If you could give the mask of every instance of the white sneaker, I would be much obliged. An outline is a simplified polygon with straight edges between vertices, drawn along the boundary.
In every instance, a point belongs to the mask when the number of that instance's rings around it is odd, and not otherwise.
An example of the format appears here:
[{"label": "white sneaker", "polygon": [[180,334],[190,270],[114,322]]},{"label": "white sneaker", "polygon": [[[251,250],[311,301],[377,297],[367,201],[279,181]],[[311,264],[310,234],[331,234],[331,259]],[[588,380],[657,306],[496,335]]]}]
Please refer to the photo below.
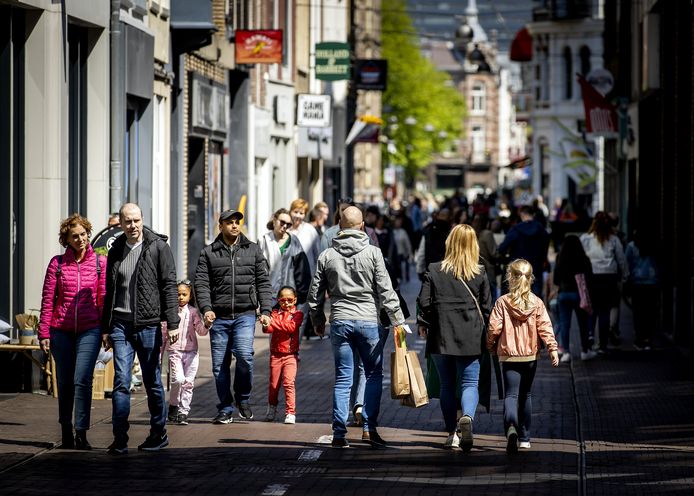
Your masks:
[{"label": "white sneaker", "polygon": [[460,439],[457,434],[458,433],[453,432],[455,433],[450,434],[447,439],[444,445],[444,448],[447,449],[459,448],[460,444]]},{"label": "white sneaker", "polygon": [[268,407],[265,418],[265,421],[270,422],[274,421],[276,416],[277,406],[275,405],[268,405]]},{"label": "white sneaker", "polygon": [[531,443],[528,441],[520,441],[518,445],[519,448],[522,449],[530,449],[531,447]]},{"label": "white sneaker", "polygon": [[596,352],[592,350],[590,350],[586,352],[581,352],[581,360],[586,361],[593,359],[597,356]]},{"label": "white sneaker", "polygon": [[571,360],[571,356],[569,352],[565,352],[561,357],[560,359],[560,363],[569,363]]},{"label": "white sneaker", "polygon": [[285,416],[284,423],[287,424],[294,424],[296,423],[296,419],[294,414],[288,414]]}]

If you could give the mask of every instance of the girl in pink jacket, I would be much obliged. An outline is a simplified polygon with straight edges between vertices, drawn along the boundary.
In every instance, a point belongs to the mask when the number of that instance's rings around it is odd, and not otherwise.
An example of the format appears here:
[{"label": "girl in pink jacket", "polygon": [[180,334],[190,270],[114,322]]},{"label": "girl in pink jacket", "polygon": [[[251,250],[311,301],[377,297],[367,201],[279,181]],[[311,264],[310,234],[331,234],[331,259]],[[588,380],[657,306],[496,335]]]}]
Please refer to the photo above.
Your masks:
[{"label": "girl in pink jacket", "polygon": [[491,353],[498,355],[502,368],[505,394],[504,403],[504,424],[507,440],[507,452],[514,453],[520,448],[530,449],[530,433],[532,410],[531,389],[535,374],[540,351],[540,340],[547,346],[553,366],[557,367],[559,363],[558,348],[549,316],[542,300],[533,294],[531,289],[534,279],[532,265],[524,259],[517,259],[508,266],[506,276],[510,292],[498,299],[490,315],[487,339],[487,347]]},{"label": "girl in pink jacket", "polygon": [[[178,282],[178,298],[181,335],[177,342],[173,344],[164,339],[165,346],[169,351],[169,358],[170,372],[172,376],[168,415],[169,422],[176,423],[180,425],[188,425],[188,416],[193,394],[194,382],[199,364],[198,342],[197,336],[208,335],[208,330],[204,325],[199,313],[194,306],[190,304],[192,293],[191,283],[188,279]],[[162,334],[166,337],[166,323],[162,322]]]},{"label": "girl in pink jacket", "polygon": [[[47,269],[43,286],[40,319],[38,333],[41,347],[44,352],[52,352],[55,361],[59,402],[59,421],[62,427],[62,448],[87,450],[92,449],[85,434],[90,425],[93,372],[101,343],[100,323],[106,286],[106,258],[96,254],[89,243],[92,225],[86,218],[74,213],[60,224],[59,243],[66,248],[65,253],[52,258]],[[73,405],[75,434],[73,438]]]}]

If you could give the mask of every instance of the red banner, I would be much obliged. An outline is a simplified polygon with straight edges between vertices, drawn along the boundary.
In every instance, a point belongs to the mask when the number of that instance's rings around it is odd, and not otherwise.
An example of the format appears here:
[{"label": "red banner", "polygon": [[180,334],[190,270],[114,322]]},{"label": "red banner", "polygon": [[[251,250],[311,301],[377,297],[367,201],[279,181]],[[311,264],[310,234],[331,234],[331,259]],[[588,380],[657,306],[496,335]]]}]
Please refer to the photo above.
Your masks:
[{"label": "red banner", "polygon": [[616,108],[601,94],[582,76],[578,74],[578,79],[581,89],[585,112],[586,126],[588,133],[604,134],[612,134],[619,132]]},{"label": "red banner", "polygon": [[278,63],[282,63],[282,30],[237,30],[235,33],[235,63],[240,64],[250,64],[263,63],[267,64]]}]

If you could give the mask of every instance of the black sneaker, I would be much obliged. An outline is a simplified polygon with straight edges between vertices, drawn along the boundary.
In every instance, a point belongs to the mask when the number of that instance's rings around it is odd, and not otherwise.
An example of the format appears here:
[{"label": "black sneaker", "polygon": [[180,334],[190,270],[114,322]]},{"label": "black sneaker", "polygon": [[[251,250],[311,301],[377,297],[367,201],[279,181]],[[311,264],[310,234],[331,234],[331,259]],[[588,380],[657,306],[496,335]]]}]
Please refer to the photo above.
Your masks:
[{"label": "black sneaker", "polygon": [[249,404],[248,402],[243,402],[238,405],[238,409],[239,415],[242,418],[247,420],[251,420],[253,418],[253,414]]},{"label": "black sneaker", "polygon": [[184,414],[179,414],[177,419],[177,423],[180,425],[188,425],[188,415]]},{"label": "black sneaker", "polygon": [[142,444],[138,446],[138,451],[157,451],[164,448],[169,445],[168,435],[167,436],[166,432],[162,433],[150,434],[147,438]]},{"label": "black sneaker", "polygon": [[219,412],[216,417],[212,420],[212,423],[217,424],[228,424],[233,422],[232,414],[231,413]]},{"label": "black sneaker", "polygon": [[510,454],[514,454],[518,452],[518,435],[515,427],[512,424],[507,431],[507,442],[506,451]]},{"label": "black sneaker", "polygon": [[362,435],[362,441],[364,441],[371,445],[372,448],[379,449],[383,449],[387,446],[385,441],[380,436],[377,431],[373,430],[371,431],[364,431]]},{"label": "black sneaker", "polygon": [[331,443],[331,447],[336,448],[345,448],[349,447],[349,443],[346,438],[333,438],[332,442]]},{"label": "black sneaker", "polygon": [[128,453],[127,441],[120,439],[115,439],[112,443],[107,449],[108,450],[108,454],[113,455],[122,455]]},{"label": "black sneaker", "polygon": [[179,414],[178,410],[178,406],[169,405],[168,414],[167,418],[169,422],[176,422]]}]

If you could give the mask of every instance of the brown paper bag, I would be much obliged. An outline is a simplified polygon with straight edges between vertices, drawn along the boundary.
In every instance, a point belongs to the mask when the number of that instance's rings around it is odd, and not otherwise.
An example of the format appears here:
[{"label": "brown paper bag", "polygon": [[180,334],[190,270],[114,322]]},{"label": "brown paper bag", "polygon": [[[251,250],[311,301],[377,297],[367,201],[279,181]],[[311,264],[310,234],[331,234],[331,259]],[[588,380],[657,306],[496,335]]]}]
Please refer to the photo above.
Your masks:
[{"label": "brown paper bag", "polygon": [[425,381],[416,351],[408,351],[405,357],[410,381],[410,395],[401,399],[401,404],[405,406],[417,408],[428,404],[429,402]]},{"label": "brown paper bag", "polygon": [[396,399],[406,397],[410,394],[410,380],[405,357],[407,352],[406,343],[401,334],[403,332],[399,327],[395,327],[393,331],[394,345],[394,352],[391,353],[391,398]]}]

